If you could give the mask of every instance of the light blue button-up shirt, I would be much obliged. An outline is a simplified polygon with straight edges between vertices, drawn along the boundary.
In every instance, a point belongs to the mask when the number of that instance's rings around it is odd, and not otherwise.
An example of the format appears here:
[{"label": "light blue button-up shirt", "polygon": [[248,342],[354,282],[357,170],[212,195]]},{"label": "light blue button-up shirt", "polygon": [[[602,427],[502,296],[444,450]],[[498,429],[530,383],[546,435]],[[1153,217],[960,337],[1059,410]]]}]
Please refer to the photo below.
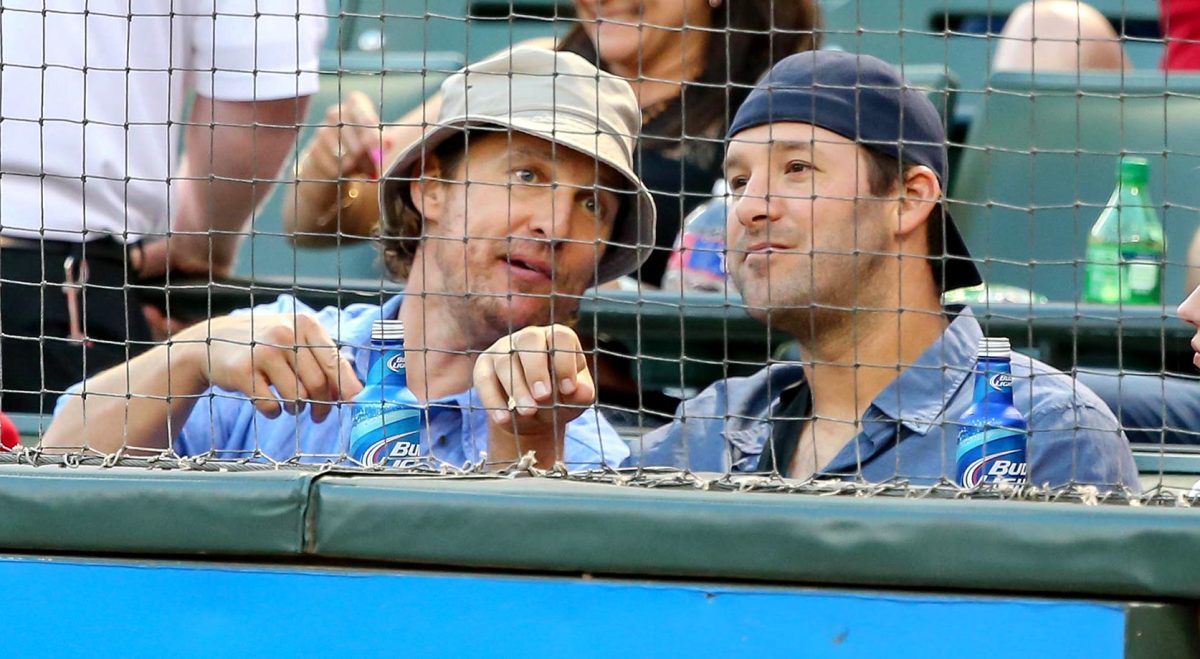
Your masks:
[{"label": "light blue button-up shirt", "polygon": [[[283,414],[272,420],[257,412],[245,395],[212,387],[201,395],[171,448],[180,456],[210,455],[220,459],[263,459],[279,462],[295,461],[308,463],[337,462],[347,454],[350,405],[339,406],[321,423],[314,422],[308,410],[298,415]],[[422,453],[457,467],[479,461],[488,444],[487,411],[473,388],[429,402],[426,407],[426,424],[422,434]],[[356,358],[369,344],[373,321],[397,318],[402,296],[395,296],[380,305],[355,304],[342,309],[333,306],[317,311],[291,296],[283,295],[272,303],[233,312],[237,314],[312,314],[355,366],[360,381],[366,378],[366,360]],[[571,469],[597,468],[603,464],[618,466],[629,454],[628,448],[604,416],[591,407],[567,426],[564,463]],[[78,384],[59,399],[59,410],[69,396],[78,395]]]},{"label": "light blue button-up shirt", "polygon": [[[860,433],[819,469],[822,475],[874,482],[906,480],[920,485],[955,479],[958,422],[973,400],[972,376],[982,329],[969,309],[956,307],[947,310],[953,319],[942,336],[913,363],[903,370],[871,403],[863,415]],[[808,405],[790,405],[797,401],[807,404],[810,394],[801,365],[792,363],[771,365],[752,376],[719,381],[679,407],[674,422],[637,440],[629,464],[673,466],[713,472],[787,471],[788,467],[762,455],[782,419],[808,418]],[[1031,484],[1058,486],[1074,483],[1104,486],[1122,485],[1134,491],[1141,490],[1132,452],[1113,413],[1095,393],[1071,377],[1039,361],[1014,352],[1012,359],[1014,403],[1029,425],[1028,455]]]}]

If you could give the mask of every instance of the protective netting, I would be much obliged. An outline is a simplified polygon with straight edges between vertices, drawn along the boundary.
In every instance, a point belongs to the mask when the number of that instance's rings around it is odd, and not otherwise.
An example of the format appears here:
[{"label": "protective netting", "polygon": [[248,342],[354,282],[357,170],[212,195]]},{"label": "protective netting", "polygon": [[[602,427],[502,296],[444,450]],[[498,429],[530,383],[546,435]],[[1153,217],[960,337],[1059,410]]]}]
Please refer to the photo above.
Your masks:
[{"label": "protective netting", "polygon": [[[1200,2],[1075,2],[686,0],[622,4],[575,0],[183,2],[160,14],[132,14],[127,3],[4,3],[0,49],[0,409],[16,420],[22,439],[0,462],[208,470],[313,469],[456,476],[497,472],[634,485],[864,496],[965,497],[1189,505],[1200,474],[1200,394],[1191,342],[1200,310],[1186,304],[1200,256],[1189,256],[1200,203],[1200,74]],[[1003,405],[986,416],[978,403],[997,367],[979,364],[982,337],[1008,339],[1012,352],[1003,387],[1028,430],[1024,459],[1009,455],[995,474],[1029,475],[1024,488],[963,481],[971,428],[1008,431]],[[402,450],[389,429],[370,450],[356,444],[367,411],[400,401],[419,418],[420,441]],[[407,381],[390,390],[370,374],[387,345],[371,339],[375,321],[403,320]],[[996,469],[995,451],[984,444],[976,471]]]}]

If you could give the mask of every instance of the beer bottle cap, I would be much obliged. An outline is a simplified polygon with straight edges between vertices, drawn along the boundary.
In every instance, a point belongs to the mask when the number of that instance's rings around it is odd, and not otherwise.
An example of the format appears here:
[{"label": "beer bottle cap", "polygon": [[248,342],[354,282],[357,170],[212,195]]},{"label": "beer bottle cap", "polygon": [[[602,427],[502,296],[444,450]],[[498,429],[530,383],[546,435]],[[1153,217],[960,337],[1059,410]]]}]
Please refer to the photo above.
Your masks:
[{"label": "beer bottle cap", "polygon": [[1008,338],[996,338],[982,337],[979,343],[979,358],[1011,358],[1011,346]]},{"label": "beer bottle cap", "polygon": [[377,341],[383,341],[404,340],[404,322],[401,320],[375,320],[372,326],[371,339]]}]

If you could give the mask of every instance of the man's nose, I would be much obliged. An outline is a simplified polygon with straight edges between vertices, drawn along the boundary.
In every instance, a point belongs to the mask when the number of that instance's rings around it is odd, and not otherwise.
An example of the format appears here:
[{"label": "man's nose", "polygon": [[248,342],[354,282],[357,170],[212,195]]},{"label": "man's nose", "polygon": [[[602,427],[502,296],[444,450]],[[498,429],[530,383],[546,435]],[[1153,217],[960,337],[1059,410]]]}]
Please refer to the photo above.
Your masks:
[{"label": "man's nose", "polygon": [[548,188],[549,194],[544,196],[529,209],[529,229],[535,236],[556,239],[565,235],[568,230],[572,216],[576,209],[579,190],[574,186],[559,184],[553,184]]},{"label": "man's nose", "polygon": [[773,200],[769,186],[765,183],[758,184],[752,179],[734,200],[733,209],[734,216],[741,225],[749,227],[756,223],[778,219],[778,200]]}]

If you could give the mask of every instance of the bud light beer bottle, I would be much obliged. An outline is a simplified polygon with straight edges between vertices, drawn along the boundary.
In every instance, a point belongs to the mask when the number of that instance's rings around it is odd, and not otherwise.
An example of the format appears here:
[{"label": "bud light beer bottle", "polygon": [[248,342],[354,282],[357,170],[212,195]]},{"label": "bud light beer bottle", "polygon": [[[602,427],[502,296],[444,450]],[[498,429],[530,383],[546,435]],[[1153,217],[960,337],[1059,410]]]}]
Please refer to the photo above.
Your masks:
[{"label": "bud light beer bottle", "polygon": [[726,234],[726,189],[724,180],[718,180],[713,189],[713,198],[698,207],[687,216],[668,262],[662,285],[663,290],[690,292],[725,292],[727,275],[725,262]]},{"label": "bud light beer bottle", "polygon": [[1018,486],[1025,484],[1028,474],[1026,455],[1028,429],[1025,420],[1013,404],[1010,344],[1008,338],[981,338],[975,378],[973,402],[961,418],[956,453],[956,481],[961,487],[972,488],[987,483],[1005,482]]},{"label": "bud light beer bottle", "polygon": [[1084,301],[1106,304],[1161,304],[1165,248],[1164,231],[1148,194],[1149,166],[1146,159],[1127,157],[1118,162],[1117,187],[1089,234],[1086,252]]},{"label": "bud light beer bottle", "polygon": [[373,323],[368,362],[368,373],[364,389],[355,398],[352,404],[349,451],[350,458],[358,465],[407,467],[416,465],[420,459],[422,411],[417,401],[407,386],[403,320],[380,320]]}]

